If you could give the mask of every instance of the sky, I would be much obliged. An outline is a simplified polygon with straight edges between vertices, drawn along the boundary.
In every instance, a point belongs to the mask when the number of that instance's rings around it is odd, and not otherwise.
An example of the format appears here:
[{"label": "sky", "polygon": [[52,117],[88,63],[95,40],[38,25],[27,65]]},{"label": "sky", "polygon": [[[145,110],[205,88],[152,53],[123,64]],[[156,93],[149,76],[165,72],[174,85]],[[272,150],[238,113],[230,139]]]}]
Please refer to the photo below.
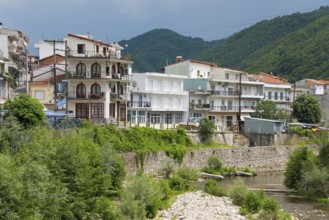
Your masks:
[{"label": "sky", "polygon": [[81,34],[91,34],[95,39],[110,43],[130,39],[154,29],[163,28],[170,29],[184,36],[198,37],[208,41],[223,39],[262,20],[268,20],[278,16],[283,16],[298,12],[307,12],[315,10],[322,6],[329,6],[329,0],[0,0],[0,20],[5,28],[22,31],[30,39],[29,50],[34,52],[34,42],[45,39],[63,39],[68,33]]}]

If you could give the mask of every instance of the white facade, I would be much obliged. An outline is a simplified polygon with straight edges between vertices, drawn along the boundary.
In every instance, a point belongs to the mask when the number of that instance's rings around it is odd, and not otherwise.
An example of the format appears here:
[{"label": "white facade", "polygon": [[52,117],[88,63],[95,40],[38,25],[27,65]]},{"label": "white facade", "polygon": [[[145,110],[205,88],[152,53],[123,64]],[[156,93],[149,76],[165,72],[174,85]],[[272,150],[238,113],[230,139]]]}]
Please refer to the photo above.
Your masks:
[{"label": "white facade", "polygon": [[188,92],[183,90],[183,80],[187,78],[186,76],[181,76],[158,73],[134,73],[133,77],[133,87],[129,107],[131,126],[149,126],[160,129],[167,128],[173,128],[183,122],[187,122],[188,102]]},{"label": "white facade", "polygon": [[67,69],[69,73],[68,80],[67,110],[75,115],[76,118],[88,119],[94,122],[106,123],[110,122],[121,126],[125,126],[127,122],[127,104],[130,98],[132,70],[132,62],[130,57],[120,55],[123,48],[116,44],[109,44],[94,40],[90,36],[69,34],[66,39],[68,52],[67,59]]},{"label": "white facade", "polygon": [[11,97],[8,81],[11,79],[17,86],[26,85],[29,80],[27,69],[27,52],[26,48],[28,40],[21,31],[12,30],[8,29],[0,28],[0,104],[3,104],[6,100],[6,99]]},{"label": "white facade", "polygon": [[[38,49],[39,58],[40,60],[54,55],[54,51],[53,44],[52,42],[40,41],[36,43],[35,42],[34,47]],[[62,55],[60,56],[65,56],[65,43],[63,42],[56,42],[55,47],[55,54]]]}]

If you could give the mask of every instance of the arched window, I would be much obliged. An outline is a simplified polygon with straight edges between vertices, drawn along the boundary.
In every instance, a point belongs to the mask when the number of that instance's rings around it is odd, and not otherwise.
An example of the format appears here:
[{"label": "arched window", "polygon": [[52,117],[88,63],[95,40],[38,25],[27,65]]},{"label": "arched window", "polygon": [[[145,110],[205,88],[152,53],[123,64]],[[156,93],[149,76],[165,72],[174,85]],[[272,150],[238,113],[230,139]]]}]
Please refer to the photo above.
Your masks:
[{"label": "arched window", "polygon": [[101,65],[97,63],[93,63],[95,64],[92,64],[91,69],[91,77],[94,78],[100,78],[101,76]]},{"label": "arched window", "polygon": [[76,90],[77,98],[86,98],[86,86],[84,84],[80,83],[79,85],[78,83]]},{"label": "arched window", "polygon": [[85,78],[86,74],[86,68],[85,64],[81,63],[79,63],[76,67],[76,73],[78,77]]},{"label": "arched window", "polygon": [[95,95],[93,94],[100,95],[101,93],[101,88],[99,84],[95,83],[91,86],[91,94],[92,94]]}]

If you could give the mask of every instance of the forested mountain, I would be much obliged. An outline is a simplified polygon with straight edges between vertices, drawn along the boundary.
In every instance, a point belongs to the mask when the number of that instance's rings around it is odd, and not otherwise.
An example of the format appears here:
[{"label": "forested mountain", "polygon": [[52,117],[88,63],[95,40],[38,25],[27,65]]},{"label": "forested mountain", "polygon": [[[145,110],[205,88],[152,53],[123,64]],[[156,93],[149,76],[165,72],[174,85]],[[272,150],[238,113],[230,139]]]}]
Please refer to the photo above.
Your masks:
[{"label": "forested mountain", "polygon": [[207,42],[200,38],[195,38],[183,36],[171,30],[165,29],[156,29],[133,38],[127,41],[127,40],[119,42],[120,45],[128,45],[128,51],[132,54],[134,63],[133,68],[133,72],[150,72],[154,71],[159,72],[161,67],[171,63],[175,62],[176,56],[182,56],[188,58],[195,58],[203,51],[210,48],[214,43],[219,41]]},{"label": "forested mountain", "polygon": [[329,7],[321,7],[320,9],[307,13],[297,13],[287,16],[278,17],[271,20],[262,21],[227,38],[218,46],[204,52],[198,59],[209,61],[214,61],[221,66],[242,69],[254,73],[259,71],[272,72],[276,75],[281,75],[286,77],[291,80],[303,78],[307,76],[329,78],[329,72],[327,71],[320,74],[317,70],[323,71],[324,67],[319,67],[320,63],[313,61],[321,54],[321,60],[329,59],[329,54],[324,54],[329,45],[329,41],[325,39],[325,29],[329,28],[325,18],[329,13]]},{"label": "forested mountain", "polygon": [[121,45],[129,44],[129,52],[132,52],[134,63],[133,68],[134,72],[157,71],[166,64],[175,62],[176,56],[182,56],[186,59],[197,59],[212,62],[224,67],[235,68],[245,70],[251,73],[255,73],[260,71],[267,72],[286,77],[291,81],[298,80],[307,77],[329,79],[329,49],[329,7],[322,7],[317,10],[306,13],[296,13],[291,15],[278,17],[270,20],[264,20],[231,36],[226,39],[208,42],[201,39],[182,36],[173,31],[165,29],[159,29],[153,30],[126,41],[120,41]]}]

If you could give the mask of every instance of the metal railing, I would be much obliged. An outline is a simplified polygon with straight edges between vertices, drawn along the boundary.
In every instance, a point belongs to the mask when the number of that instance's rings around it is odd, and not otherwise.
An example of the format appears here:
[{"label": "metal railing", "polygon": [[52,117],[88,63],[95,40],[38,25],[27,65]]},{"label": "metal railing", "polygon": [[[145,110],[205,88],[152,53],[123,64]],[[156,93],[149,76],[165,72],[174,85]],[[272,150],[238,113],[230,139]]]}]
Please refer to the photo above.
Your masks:
[{"label": "metal railing", "polygon": [[103,92],[95,93],[86,92],[86,93],[69,92],[68,93],[67,97],[70,99],[80,99],[97,100],[102,99],[104,98],[104,94]]},{"label": "metal railing", "polygon": [[97,52],[96,50],[88,51],[84,50],[80,51],[76,50],[69,50],[68,53],[68,57],[77,57],[96,58],[113,59],[128,60],[132,60],[132,58],[131,54],[123,54],[112,52],[108,53],[110,52],[105,53],[101,51]]},{"label": "metal railing", "polygon": [[279,101],[290,101],[290,97],[289,96],[285,96],[281,97],[279,94],[278,96],[272,95],[273,96],[264,95],[263,97],[268,100]]},{"label": "metal railing", "polygon": [[210,104],[200,104],[190,103],[190,108],[197,110],[205,110],[210,109]]},{"label": "metal railing", "polygon": [[133,102],[128,102],[128,107],[151,107],[151,102],[149,101],[131,101]]},{"label": "metal railing", "polygon": [[[210,106],[210,110],[213,111],[230,112],[238,112],[239,110],[239,106]],[[255,107],[253,106],[241,106],[241,110],[244,111],[254,111],[255,109]]]},{"label": "metal railing", "polygon": [[208,91],[211,95],[226,96],[238,96],[239,94],[239,92],[237,91],[229,91],[213,90],[208,90],[207,93]]},{"label": "metal railing", "polygon": [[121,73],[107,73],[102,71],[102,72],[97,73],[87,72],[69,72],[67,73],[67,77],[71,79],[94,79],[103,78],[124,80],[129,80],[128,74],[127,72]]}]

